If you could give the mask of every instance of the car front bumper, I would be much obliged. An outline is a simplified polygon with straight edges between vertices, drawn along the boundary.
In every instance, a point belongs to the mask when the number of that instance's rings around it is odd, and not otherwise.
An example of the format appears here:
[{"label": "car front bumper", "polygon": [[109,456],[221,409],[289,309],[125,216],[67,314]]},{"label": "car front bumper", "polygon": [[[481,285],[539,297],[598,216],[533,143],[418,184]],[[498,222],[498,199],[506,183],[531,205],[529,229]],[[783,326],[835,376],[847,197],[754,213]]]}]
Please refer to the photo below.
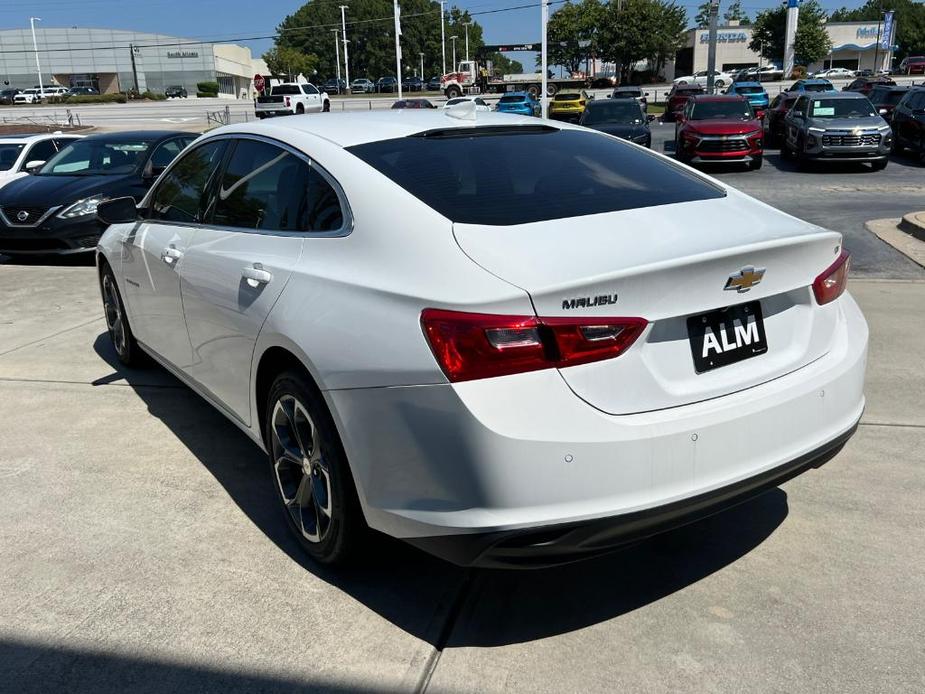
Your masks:
[{"label": "car front bumper", "polygon": [[757,386],[714,399],[656,411],[619,416],[606,414],[575,396],[555,369],[455,384],[327,391],[369,525],[456,563],[487,566],[553,564],[595,554],[714,511],[816,465],[850,436],[864,408],[863,385],[867,351],[867,325],[854,300],[847,294],[838,300],[840,321],[828,354],[789,374]]},{"label": "car front bumper", "polygon": [[70,220],[62,220],[53,215],[37,227],[24,227],[7,225],[0,221],[0,254],[13,255],[62,255],[94,251],[101,236],[106,227],[96,219],[96,214]]}]

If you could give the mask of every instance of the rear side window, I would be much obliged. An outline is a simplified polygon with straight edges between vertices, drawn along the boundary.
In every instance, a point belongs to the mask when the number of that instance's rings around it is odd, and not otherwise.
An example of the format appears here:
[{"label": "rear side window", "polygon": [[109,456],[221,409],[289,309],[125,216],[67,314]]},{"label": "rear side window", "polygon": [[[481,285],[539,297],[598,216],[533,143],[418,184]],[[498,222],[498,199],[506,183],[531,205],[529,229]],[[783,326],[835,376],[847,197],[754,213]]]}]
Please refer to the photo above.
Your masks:
[{"label": "rear side window", "polygon": [[[310,84],[303,84],[301,88],[303,93],[307,95],[314,95],[319,93],[316,87]],[[336,81],[332,84],[336,89],[337,83]]]},{"label": "rear side window", "polygon": [[556,129],[543,126],[463,128],[352,146],[348,150],[453,222],[489,225],[511,225],[722,197],[723,189],[653,154],[597,133]]}]

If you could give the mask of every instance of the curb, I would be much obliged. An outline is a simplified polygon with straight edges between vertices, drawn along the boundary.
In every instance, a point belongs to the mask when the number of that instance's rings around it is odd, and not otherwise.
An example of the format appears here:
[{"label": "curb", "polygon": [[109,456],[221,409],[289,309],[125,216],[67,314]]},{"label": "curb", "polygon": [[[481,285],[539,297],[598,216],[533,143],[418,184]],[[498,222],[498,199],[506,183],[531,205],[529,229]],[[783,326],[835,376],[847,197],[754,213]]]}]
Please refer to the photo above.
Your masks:
[{"label": "curb", "polygon": [[925,211],[909,213],[903,216],[898,225],[901,230],[913,236],[921,241],[925,241]]},{"label": "curb", "polygon": [[[865,227],[882,241],[887,244],[919,266],[925,269],[925,225],[917,227],[919,235],[914,235],[905,231],[902,224],[903,220],[894,218],[871,220],[865,223]],[[925,222],[925,213],[913,213],[907,217],[917,215]]]}]

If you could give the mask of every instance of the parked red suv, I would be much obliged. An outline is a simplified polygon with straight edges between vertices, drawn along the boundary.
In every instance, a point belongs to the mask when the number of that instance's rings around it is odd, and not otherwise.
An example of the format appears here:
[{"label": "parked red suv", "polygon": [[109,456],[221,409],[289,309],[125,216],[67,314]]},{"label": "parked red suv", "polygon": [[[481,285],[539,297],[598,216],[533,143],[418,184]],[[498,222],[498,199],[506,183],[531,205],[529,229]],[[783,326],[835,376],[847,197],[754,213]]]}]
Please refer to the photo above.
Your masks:
[{"label": "parked red suv", "polygon": [[745,162],[751,170],[759,169],[763,162],[763,127],[745,96],[698,95],[690,98],[679,116],[676,128],[676,156],[678,160],[690,164],[714,162]]},{"label": "parked red suv", "polygon": [[670,122],[675,121],[687,102],[692,96],[704,94],[705,90],[702,86],[694,84],[686,85],[674,85],[668,95],[666,107],[663,119],[664,122]]},{"label": "parked red suv", "polygon": [[906,58],[901,62],[899,67],[901,72],[908,75],[915,74],[925,74],[925,56],[911,56]]}]

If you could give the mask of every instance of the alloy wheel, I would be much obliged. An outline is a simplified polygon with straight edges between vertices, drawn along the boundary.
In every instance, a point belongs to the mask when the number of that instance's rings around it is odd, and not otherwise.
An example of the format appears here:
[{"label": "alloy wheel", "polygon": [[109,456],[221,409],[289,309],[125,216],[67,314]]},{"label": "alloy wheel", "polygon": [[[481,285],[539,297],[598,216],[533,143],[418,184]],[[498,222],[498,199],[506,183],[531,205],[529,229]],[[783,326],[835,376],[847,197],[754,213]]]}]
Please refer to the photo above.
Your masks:
[{"label": "alloy wheel", "polygon": [[107,326],[115,348],[119,355],[125,355],[127,344],[124,317],[115,284],[111,274],[106,273],[102,281],[104,310]]},{"label": "alloy wheel", "polygon": [[303,405],[294,396],[286,394],[280,397],[274,405],[271,420],[273,471],[284,505],[295,527],[299,529],[305,539],[312,543],[321,543],[330,531],[333,518],[331,478],[330,468],[324,456],[319,430]]}]

